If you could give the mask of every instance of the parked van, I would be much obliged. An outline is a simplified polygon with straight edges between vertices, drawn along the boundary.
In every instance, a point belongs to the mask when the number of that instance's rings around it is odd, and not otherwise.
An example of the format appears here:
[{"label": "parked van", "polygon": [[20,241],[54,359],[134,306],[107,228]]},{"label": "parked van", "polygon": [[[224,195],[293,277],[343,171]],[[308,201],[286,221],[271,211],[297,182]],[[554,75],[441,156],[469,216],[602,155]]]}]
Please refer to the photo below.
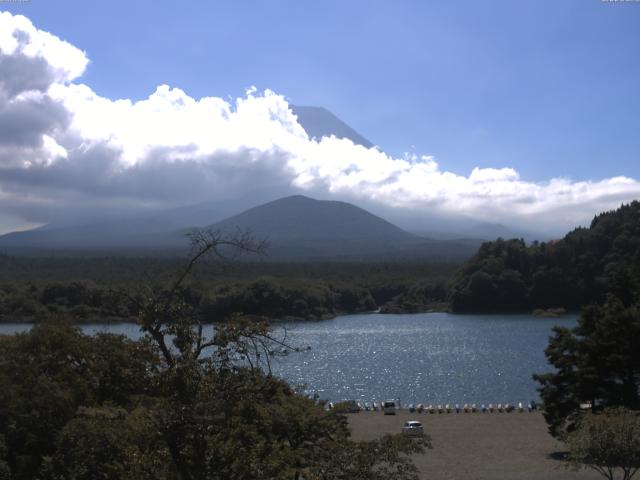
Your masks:
[{"label": "parked van", "polygon": [[385,415],[395,415],[396,413],[396,402],[393,400],[389,400],[382,402],[382,408]]}]

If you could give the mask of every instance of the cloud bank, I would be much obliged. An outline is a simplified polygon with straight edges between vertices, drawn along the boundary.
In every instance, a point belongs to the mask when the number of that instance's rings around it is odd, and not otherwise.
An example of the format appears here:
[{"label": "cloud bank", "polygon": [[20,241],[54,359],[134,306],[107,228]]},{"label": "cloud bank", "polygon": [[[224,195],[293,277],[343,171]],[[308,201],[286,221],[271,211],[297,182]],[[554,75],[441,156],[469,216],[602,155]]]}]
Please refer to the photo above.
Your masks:
[{"label": "cloud bank", "polygon": [[270,91],[248,90],[245,97],[230,101],[215,97],[193,98],[182,90],[161,84],[146,100],[107,99],[78,81],[90,62],[85,52],[49,33],[38,29],[25,17],[0,11],[0,216],[20,218],[25,222],[43,222],[84,211],[171,206],[215,200],[227,201],[261,191],[290,193],[296,191],[326,198],[337,198],[368,205],[444,215],[462,215],[476,219],[526,225],[531,228],[564,229],[587,221],[598,211],[617,207],[620,203],[640,197],[640,181],[625,177],[577,182],[557,177],[541,183],[527,182],[512,168],[475,168],[467,177],[445,171],[431,156],[392,157],[375,148],[368,149],[343,138],[309,139],[283,96]]}]

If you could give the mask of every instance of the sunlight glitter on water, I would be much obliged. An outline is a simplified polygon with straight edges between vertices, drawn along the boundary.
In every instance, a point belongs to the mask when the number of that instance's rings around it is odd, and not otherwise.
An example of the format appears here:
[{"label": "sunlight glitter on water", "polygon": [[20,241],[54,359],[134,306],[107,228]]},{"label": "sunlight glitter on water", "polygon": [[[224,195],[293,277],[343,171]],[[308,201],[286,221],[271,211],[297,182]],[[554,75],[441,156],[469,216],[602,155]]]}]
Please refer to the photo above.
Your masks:
[{"label": "sunlight glitter on water", "polygon": [[429,314],[395,315],[370,314],[346,316],[323,322],[297,322],[286,325],[293,343],[312,346],[312,350],[280,359],[274,365],[275,372],[287,379],[304,380],[310,393],[322,391],[322,397],[333,400],[352,398],[368,401],[377,398],[402,398],[407,402],[453,403],[473,402],[478,403],[523,402],[538,398],[537,385],[531,378],[532,373],[550,370],[543,353],[553,325],[574,326],[576,316],[548,319],[524,315],[459,315],[433,313]]},{"label": "sunlight glitter on water", "polygon": [[[574,326],[577,318],[574,314],[552,319],[521,315],[457,315],[441,313],[399,315],[373,314],[343,316],[332,320],[286,323],[289,339],[297,346],[311,346],[311,349],[275,359],[272,364],[274,372],[296,385],[305,385],[308,392],[329,400],[358,399],[365,401],[384,398],[401,398],[404,403],[516,403],[538,398],[537,385],[531,378],[532,373],[550,371],[544,353],[553,325]],[[103,331],[140,338],[139,328],[136,324],[82,325],[83,332],[93,334]],[[28,330],[31,325],[17,324],[0,324],[0,334]]]}]

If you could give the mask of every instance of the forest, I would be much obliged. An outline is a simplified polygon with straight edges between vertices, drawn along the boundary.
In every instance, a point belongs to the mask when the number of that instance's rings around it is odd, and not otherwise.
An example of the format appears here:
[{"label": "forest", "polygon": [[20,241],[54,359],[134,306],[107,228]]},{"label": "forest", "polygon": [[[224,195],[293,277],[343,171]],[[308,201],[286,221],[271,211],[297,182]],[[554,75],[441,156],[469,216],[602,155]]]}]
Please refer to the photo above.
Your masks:
[{"label": "forest", "polygon": [[[237,262],[203,262],[197,266],[182,292],[185,300],[197,306],[203,317],[210,322],[220,321],[235,313],[264,316],[273,319],[324,319],[344,314],[373,311],[412,313],[437,309],[446,309],[447,283],[459,265],[446,263],[330,263],[284,263],[264,262],[249,257]],[[0,322],[32,322],[47,316],[63,317],[78,323],[132,321],[136,311],[136,305],[148,289],[167,281],[185,261],[181,258],[65,257],[17,257],[0,255]]]},{"label": "forest", "polygon": [[455,275],[450,286],[449,299],[451,310],[455,312],[475,313],[482,312],[528,312],[538,309],[562,308],[576,312],[584,306],[603,302],[608,294],[612,294],[628,303],[638,290],[640,283],[640,202],[635,201],[614,211],[601,213],[595,217],[588,228],[577,228],[560,240],[548,242],[535,242],[529,245],[519,239],[505,240],[501,239],[483,244],[479,250]]}]

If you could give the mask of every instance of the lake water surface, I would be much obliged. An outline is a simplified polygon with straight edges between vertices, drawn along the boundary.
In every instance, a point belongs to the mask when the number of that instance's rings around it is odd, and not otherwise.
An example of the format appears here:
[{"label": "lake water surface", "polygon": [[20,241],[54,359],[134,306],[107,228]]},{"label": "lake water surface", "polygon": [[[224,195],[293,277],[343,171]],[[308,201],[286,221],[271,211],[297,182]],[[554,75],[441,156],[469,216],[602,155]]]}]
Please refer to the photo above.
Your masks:
[{"label": "lake water surface", "polygon": [[[544,355],[552,327],[556,325],[571,327],[575,325],[577,317],[573,315],[550,319],[523,315],[460,315],[441,313],[399,315],[385,314],[369,314],[342,316],[332,320],[286,323],[288,338],[293,345],[312,348],[275,359],[272,366],[275,373],[295,384],[304,384],[307,393],[317,393],[323,398],[332,400],[355,399],[366,401],[400,397],[402,403],[508,403],[527,402],[538,397],[536,386],[530,375],[535,372],[541,373],[551,370]],[[81,328],[88,333],[103,331],[121,333],[133,338],[140,337],[138,326],[130,324],[112,325],[86,325]],[[0,334],[29,329],[28,325],[0,324]]]}]

